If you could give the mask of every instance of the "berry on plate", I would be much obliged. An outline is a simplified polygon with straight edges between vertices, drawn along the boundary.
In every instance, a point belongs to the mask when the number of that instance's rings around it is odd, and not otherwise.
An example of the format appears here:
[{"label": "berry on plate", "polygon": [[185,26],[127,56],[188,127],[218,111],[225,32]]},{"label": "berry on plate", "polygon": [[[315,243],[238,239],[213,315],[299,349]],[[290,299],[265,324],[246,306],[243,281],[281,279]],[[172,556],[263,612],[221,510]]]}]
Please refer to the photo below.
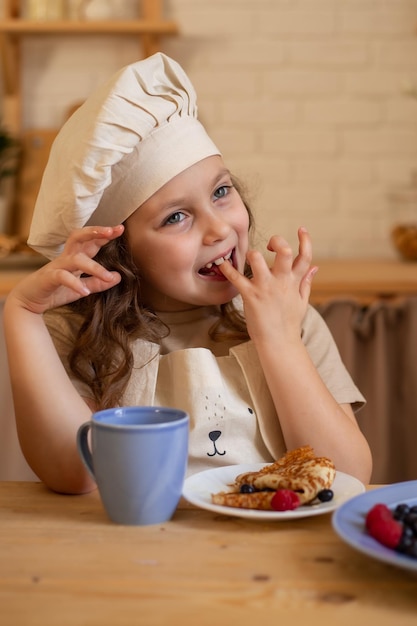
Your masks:
[{"label": "berry on plate", "polygon": [[380,543],[385,546],[392,549],[396,549],[400,542],[403,531],[403,526],[401,522],[395,520],[389,508],[385,504],[379,503],[373,506],[366,515],[365,525],[370,535]]},{"label": "berry on plate", "polygon": [[287,489],[281,489],[276,492],[272,498],[271,502],[271,506],[273,510],[280,511],[293,510],[300,506],[300,501],[299,497],[297,493],[291,490]]}]

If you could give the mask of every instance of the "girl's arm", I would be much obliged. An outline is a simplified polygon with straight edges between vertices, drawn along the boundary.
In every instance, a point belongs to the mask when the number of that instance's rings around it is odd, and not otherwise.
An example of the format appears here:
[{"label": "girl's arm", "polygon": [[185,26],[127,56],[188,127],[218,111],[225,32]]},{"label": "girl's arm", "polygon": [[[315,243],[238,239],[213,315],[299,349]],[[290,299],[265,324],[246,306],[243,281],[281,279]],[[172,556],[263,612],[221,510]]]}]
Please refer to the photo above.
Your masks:
[{"label": "girl's arm", "polygon": [[69,303],[89,294],[109,289],[120,281],[120,275],[115,272],[109,272],[92,259],[103,245],[123,233],[123,226],[105,228],[88,227],[74,232],[69,238],[62,255],[24,279],[12,290],[6,301],[4,313],[4,326],[18,435],[23,454],[33,470],[45,484],[54,490],[66,493],[81,493],[93,489],[95,485],[84,468],[76,449],[76,433],[79,426],[90,418],[93,407],[89,407],[74,388],[57,353],[43,319],[43,314],[46,310]]},{"label": "girl's arm", "polygon": [[301,325],[307,310],[312,280],[317,268],[311,266],[312,253],[310,237],[305,229],[299,229],[299,255],[294,259],[290,248],[285,240],[277,236],[271,238],[267,249],[275,253],[275,259],[270,269],[260,252],[252,250],[246,256],[254,277],[250,280],[244,277],[229,263],[225,262],[220,267],[225,277],[236,286],[242,296],[248,331],[255,345],[279,418],[287,448],[291,449],[308,444],[312,446],[317,454],[331,458],[339,470],[355,476],[366,484],[370,479],[372,464],[370,449],[358,426],[350,404],[339,405],[328,390],[315,367],[301,338]]}]

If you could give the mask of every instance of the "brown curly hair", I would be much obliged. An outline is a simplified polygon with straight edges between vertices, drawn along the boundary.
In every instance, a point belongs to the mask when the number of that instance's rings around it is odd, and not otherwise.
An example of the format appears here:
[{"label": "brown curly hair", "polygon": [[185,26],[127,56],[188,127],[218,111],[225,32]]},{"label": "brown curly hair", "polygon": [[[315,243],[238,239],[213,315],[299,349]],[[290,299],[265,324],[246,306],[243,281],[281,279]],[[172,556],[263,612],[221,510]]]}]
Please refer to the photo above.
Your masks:
[{"label": "brown curly hair", "polygon": [[[83,320],[80,327],[72,350],[69,355],[69,364],[72,374],[77,378],[88,385],[92,392],[97,410],[118,406],[129,380],[133,366],[133,355],[130,345],[132,340],[140,338],[156,343],[169,334],[169,329],[154,312],[141,304],[141,288],[140,269],[134,264],[125,233],[118,238],[110,242],[100,250],[95,259],[106,268],[120,273],[122,280],[111,289],[85,297],[68,305],[69,309],[79,314]],[[226,337],[245,341],[249,339],[244,317],[231,301],[219,307],[219,319],[211,328],[209,334],[216,341],[220,341]],[[233,183],[241,196],[249,216],[249,232],[253,227],[253,216],[249,206],[243,197],[241,185],[233,178]],[[245,275],[250,276],[250,268],[246,266]]]}]

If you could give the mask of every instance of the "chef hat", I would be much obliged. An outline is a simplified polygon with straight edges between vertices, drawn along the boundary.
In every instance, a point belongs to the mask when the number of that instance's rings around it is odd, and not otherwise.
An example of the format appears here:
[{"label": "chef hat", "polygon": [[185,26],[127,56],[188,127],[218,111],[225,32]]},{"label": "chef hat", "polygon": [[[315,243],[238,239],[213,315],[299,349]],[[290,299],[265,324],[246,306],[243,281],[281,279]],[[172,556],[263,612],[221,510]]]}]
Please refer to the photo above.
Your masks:
[{"label": "chef hat", "polygon": [[148,58],[125,67],[88,98],[63,126],[53,143],[35,206],[28,242],[31,247],[51,259],[58,255],[72,230],[87,225],[115,225],[122,222],[159,189],[175,176],[200,160],[220,153],[197,118],[196,94],[190,81],[178,63],[160,52]]}]

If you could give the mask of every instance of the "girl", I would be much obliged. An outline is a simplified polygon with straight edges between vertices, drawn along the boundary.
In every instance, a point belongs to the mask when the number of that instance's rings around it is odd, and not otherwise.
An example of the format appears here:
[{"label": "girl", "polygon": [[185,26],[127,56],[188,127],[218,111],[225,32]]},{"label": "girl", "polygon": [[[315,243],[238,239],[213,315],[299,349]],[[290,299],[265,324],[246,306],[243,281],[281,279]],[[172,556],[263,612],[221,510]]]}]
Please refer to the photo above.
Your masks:
[{"label": "girl", "polygon": [[95,488],[79,458],[76,447],[76,430],[96,410],[117,405],[152,404],[175,406],[190,413],[189,473],[220,465],[273,461],[287,450],[309,443],[318,455],[330,456],[338,468],[368,483],[371,471],[371,454],[352,411],[364,402],[344,367],[326,325],[308,302],[313,275],[311,238],[304,228],[298,229],[299,249],[296,258],[282,236],[272,236],[267,246],[274,259],[270,268],[261,253],[250,248],[251,213],[219,152],[196,119],[195,92],[183,70],[163,53],[125,68],[88,99],[61,129],[52,149],[35,208],[29,243],[52,260],[20,283],[8,296],[5,311],[5,326],[19,440],[26,459],[34,471],[50,488],[63,493],[81,493]]}]

